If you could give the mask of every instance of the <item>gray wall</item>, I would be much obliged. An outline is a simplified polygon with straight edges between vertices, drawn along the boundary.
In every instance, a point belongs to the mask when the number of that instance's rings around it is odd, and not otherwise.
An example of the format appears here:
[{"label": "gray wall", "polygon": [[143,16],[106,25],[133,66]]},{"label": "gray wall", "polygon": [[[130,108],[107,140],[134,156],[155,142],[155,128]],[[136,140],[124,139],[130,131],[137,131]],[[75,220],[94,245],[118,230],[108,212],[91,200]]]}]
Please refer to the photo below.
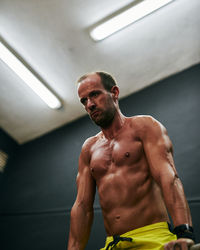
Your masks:
[{"label": "gray wall", "polygon": [[[88,116],[83,118],[44,136],[38,139],[20,146],[15,143],[10,137],[0,130],[0,149],[7,148],[10,154],[10,159],[4,173],[0,175],[0,249],[3,250],[34,250],[62,250],[66,249],[67,239],[69,227],[69,214],[76,195],[76,189],[75,180],[77,172],[78,159],[82,144],[86,138],[98,132],[99,128],[92,124]],[[120,101],[120,105],[122,110],[125,115],[130,116],[138,114],[150,114],[163,123],[167,129],[174,145],[175,157],[176,166],[185,188],[185,192],[191,209],[198,242],[200,241],[200,219],[198,211],[200,211],[200,190],[199,186],[200,174],[199,168],[200,156],[199,154],[200,144],[198,127],[200,122],[199,113],[200,100],[199,96],[200,90],[200,65],[198,65],[151,86]],[[104,245],[105,233],[97,196],[95,202],[95,217],[90,239],[86,250],[93,250],[98,249]]]}]

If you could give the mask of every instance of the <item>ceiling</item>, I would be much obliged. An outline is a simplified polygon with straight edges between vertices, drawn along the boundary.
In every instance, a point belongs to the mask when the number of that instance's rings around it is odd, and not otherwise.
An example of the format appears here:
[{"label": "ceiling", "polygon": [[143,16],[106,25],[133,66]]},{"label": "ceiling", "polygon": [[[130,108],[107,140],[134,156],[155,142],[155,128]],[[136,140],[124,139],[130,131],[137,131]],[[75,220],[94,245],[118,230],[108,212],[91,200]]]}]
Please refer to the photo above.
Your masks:
[{"label": "ceiling", "polygon": [[114,75],[120,88],[120,97],[124,97],[160,80],[185,69],[200,62],[200,0],[175,0],[171,3],[119,32],[100,42],[94,42],[90,37],[88,32],[91,27],[107,16],[133,2],[126,0],[104,0],[98,1],[87,0],[0,0],[0,38],[23,59],[63,101],[63,108],[56,110],[51,110],[35,93],[0,60],[0,127],[20,144],[27,142],[74,120],[86,114],[77,97],[76,81],[83,73],[99,70],[104,70]]}]

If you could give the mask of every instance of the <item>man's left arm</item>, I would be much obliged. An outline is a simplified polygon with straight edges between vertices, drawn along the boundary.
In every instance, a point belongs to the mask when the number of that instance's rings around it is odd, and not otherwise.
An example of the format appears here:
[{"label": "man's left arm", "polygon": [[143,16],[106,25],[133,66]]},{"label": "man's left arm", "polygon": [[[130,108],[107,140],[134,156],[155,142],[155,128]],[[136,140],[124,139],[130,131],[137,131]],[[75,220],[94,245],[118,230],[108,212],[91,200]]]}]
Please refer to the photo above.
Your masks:
[{"label": "man's left arm", "polygon": [[190,246],[195,243],[192,239],[193,235],[192,230],[192,221],[190,211],[184,192],[183,186],[179,178],[174,164],[172,144],[168,136],[165,128],[157,121],[151,117],[147,117],[145,123],[143,130],[143,143],[145,152],[150,168],[151,174],[157,183],[160,187],[164,198],[165,204],[171,217],[178,237],[178,241],[171,242],[166,245],[165,249],[172,249],[173,246],[178,243],[182,248],[180,249],[187,249],[187,246]]}]

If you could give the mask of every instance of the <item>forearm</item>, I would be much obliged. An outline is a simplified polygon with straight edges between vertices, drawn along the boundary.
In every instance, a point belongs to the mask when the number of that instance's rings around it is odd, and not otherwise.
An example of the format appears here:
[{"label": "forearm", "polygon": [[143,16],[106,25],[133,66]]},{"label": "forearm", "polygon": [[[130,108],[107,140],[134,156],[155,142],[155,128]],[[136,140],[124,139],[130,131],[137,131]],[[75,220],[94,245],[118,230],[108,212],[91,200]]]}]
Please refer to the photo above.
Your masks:
[{"label": "forearm", "polygon": [[173,180],[171,182],[164,184],[167,185],[163,187],[163,193],[165,201],[165,203],[172,219],[173,223],[175,227],[182,224],[188,224],[192,227],[192,222],[190,210],[186,199],[185,196],[182,184],[179,178],[175,176]]},{"label": "forearm", "polygon": [[83,205],[74,205],[71,211],[70,228],[69,238],[68,243],[68,250],[83,250],[85,247],[88,241],[90,233],[92,223],[93,219],[93,210],[91,211],[87,211],[85,210]]}]

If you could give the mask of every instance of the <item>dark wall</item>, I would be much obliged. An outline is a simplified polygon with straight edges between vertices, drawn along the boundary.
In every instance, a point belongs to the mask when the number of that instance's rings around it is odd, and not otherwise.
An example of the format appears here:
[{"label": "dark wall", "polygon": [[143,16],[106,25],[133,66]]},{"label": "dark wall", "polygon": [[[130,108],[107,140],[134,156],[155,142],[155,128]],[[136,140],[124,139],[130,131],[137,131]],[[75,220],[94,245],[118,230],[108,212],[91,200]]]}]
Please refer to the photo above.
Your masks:
[{"label": "dark wall", "polygon": [[15,151],[18,147],[18,144],[5,132],[0,128],[0,150],[4,151],[6,153],[11,156],[13,156],[13,155]]},{"label": "dark wall", "polygon": [[[12,164],[12,159],[14,154],[18,147],[18,144],[6,133],[0,128],[0,151],[1,151],[7,154],[8,157],[6,166],[9,166],[7,165]],[[0,193],[1,191],[1,185],[3,181],[3,174],[0,170]],[[1,203],[1,199],[0,200],[0,205]],[[0,197],[1,198],[1,195]]]},{"label": "dark wall", "polygon": [[[75,182],[77,171],[78,159],[82,144],[86,138],[93,135],[100,130],[93,124],[88,117],[84,117],[43,137],[13,149],[12,159],[9,163],[0,181],[0,238],[2,235],[0,250],[11,250],[15,249],[26,250],[38,249],[39,250],[61,250],[66,248],[69,226],[69,214],[76,195],[76,186]],[[198,241],[200,241],[200,219],[198,213],[200,206],[200,189],[198,183],[200,177],[200,173],[198,167],[200,159],[199,150],[200,149],[199,136],[197,128],[200,122],[199,113],[200,100],[199,96],[200,90],[200,65],[198,65],[151,86],[120,101],[120,106],[124,114],[128,116],[140,114],[149,114],[153,116],[164,124],[174,144],[175,158],[176,166],[185,188],[185,192],[191,208]],[[105,235],[102,219],[97,196],[95,203],[95,216],[94,223],[87,249],[92,250],[98,249],[104,245]]]}]

